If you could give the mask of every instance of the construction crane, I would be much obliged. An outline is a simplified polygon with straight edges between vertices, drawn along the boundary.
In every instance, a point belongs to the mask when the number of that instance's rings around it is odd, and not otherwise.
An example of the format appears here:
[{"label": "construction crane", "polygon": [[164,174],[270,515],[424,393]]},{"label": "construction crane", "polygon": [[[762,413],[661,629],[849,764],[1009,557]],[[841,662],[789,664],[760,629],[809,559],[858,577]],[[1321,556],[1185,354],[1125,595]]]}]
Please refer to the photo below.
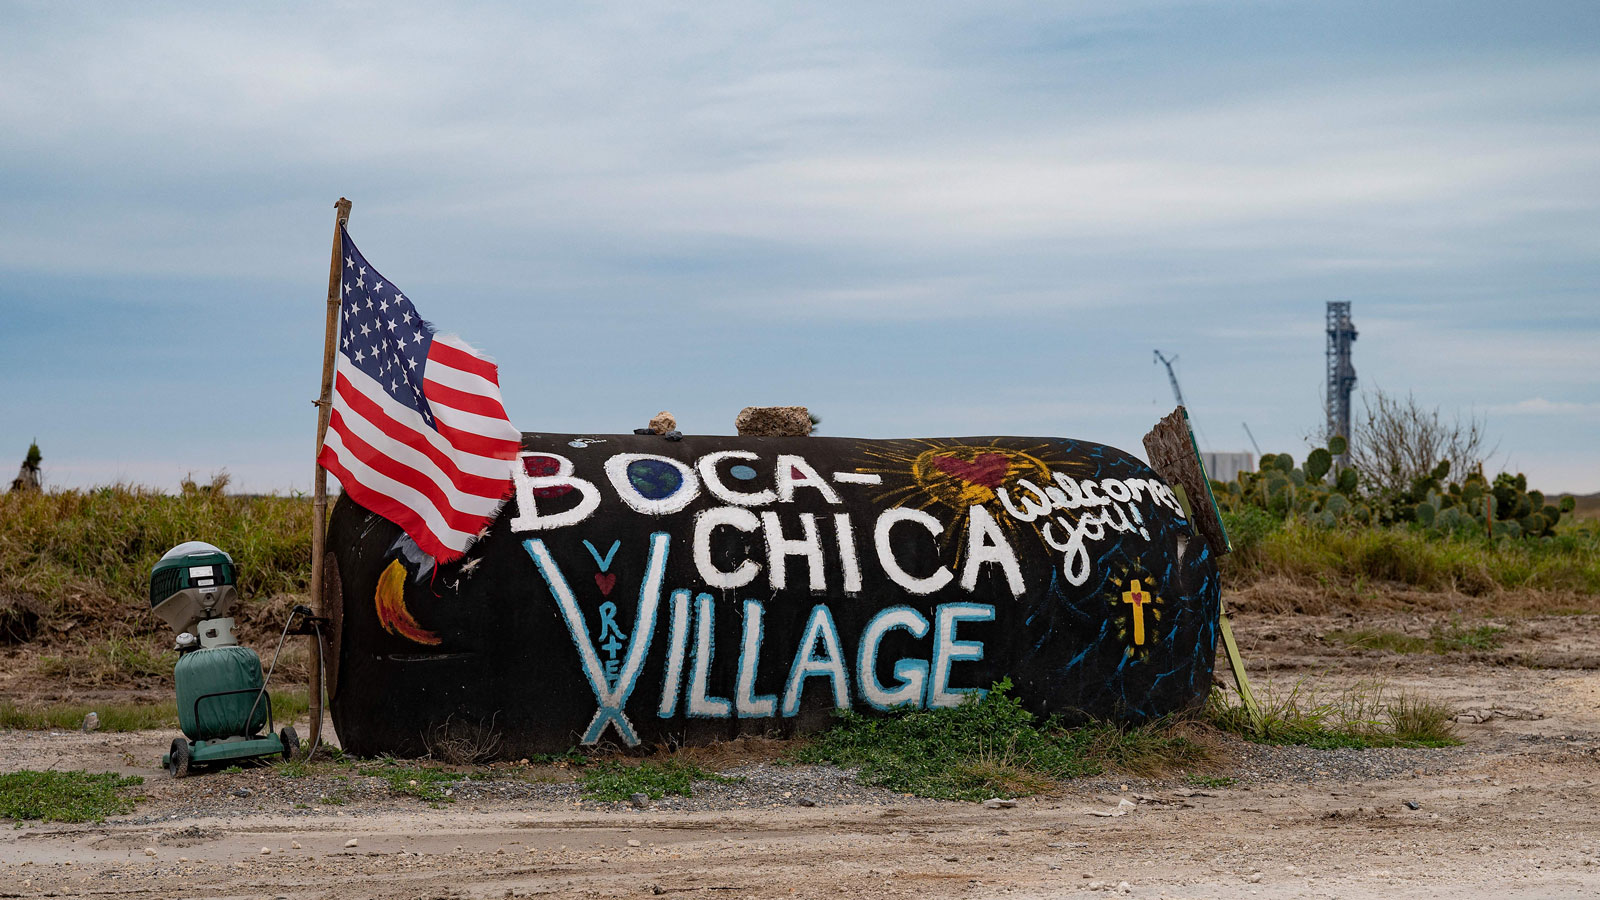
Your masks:
[{"label": "construction crane", "polygon": [[[1154,361],[1165,366],[1171,387],[1177,404],[1181,407],[1188,408],[1172,365],[1178,359],[1176,355],[1169,358],[1163,355],[1159,349],[1154,349]],[[1190,418],[1190,424],[1195,435],[1200,439],[1200,443],[1210,446],[1199,426]]]},{"label": "construction crane", "polygon": [[1154,349],[1154,361],[1164,365],[1169,378],[1170,384],[1178,405],[1186,407],[1187,405],[1182,394],[1179,384],[1172,366],[1177,357],[1168,358],[1163,355],[1159,349]]},{"label": "construction crane", "polygon": [[1247,434],[1256,452],[1257,458],[1259,459],[1261,455],[1259,445],[1253,435],[1247,423],[1242,422],[1243,427]]}]

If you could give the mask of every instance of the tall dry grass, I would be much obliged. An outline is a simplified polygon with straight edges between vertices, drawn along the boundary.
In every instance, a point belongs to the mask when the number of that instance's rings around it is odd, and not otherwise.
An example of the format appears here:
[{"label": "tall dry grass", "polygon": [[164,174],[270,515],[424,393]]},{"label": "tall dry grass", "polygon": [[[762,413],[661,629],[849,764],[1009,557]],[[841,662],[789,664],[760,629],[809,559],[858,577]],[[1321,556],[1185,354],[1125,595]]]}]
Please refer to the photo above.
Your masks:
[{"label": "tall dry grass", "polygon": [[1236,550],[1221,561],[1224,587],[1242,590],[1263,579],[1276,578],[1323,587],[1358,582],[1385,582],[1425,591],[1456,592],[1472,596],[1488,596],[1500,591],[1542,591],[1569,594],[1600,595],[1600,527],[1568,527],[1552,538],[1490,540],[1487,536],[1434,536],[1413,526],[1343,526],[1327,529],[1296,518],[1280,521],[1253,509],[1243,514],[1223,514]]},{"label": "tall dry grass", "polygon": [[173,546],[188,540],[204,540],[229,551],[240,568],[239,590],[248,619],[254,607],[277,595],[309,590],[311,505],[306,497],[229,495],[215,482],[208,486],[187,485],[181,493],[166,493],[126,484],[88,490],[0,494],[0,595],[26,596],[43,609],[46,623],[39,640],[50,645],[65,641],[96,643],[132,636],[166,635],[149,611],[149,572],[161,555]]}]

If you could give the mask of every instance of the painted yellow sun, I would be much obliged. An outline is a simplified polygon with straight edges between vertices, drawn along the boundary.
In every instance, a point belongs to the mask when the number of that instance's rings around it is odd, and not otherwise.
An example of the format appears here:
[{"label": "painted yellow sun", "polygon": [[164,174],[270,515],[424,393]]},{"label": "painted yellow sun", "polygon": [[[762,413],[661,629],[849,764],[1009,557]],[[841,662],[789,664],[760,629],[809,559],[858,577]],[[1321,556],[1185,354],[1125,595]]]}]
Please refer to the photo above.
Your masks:
[{"label": "painted yellow sun", "polygon": [[951,446],[927,449],[912,461],[911,469],[914,482],[935,501],[956,510],[968,510],[971,506],[990,503],[996,499],[996,490],[1020,478],[1026,478],[1036,484],[1049,482],[1050,472],[1044,464],[1030,454],[1005,448],[972,446]]},{"label": "painted yellow sun", "polygon": [[[1017,449],[993,444],[975,444],[949,439],[884,442],[865,451],[865,458],[857,467],[857,472],[881,475],[885,489],[873,500],[884,505],[911,507],[939,514],[939,507],[950,511],[939,517],[948,523],[942,543],[959,558],[972,506],[988,506],[1006,532],[1015,535],[1020,525],[1000,509],[997,491],[1023,478],[1041,487],[1051,482],[1051,468],[1039,458],[1050,445],[1044,444]],[[1020,527],[1037,530],[1032,524]]]}]

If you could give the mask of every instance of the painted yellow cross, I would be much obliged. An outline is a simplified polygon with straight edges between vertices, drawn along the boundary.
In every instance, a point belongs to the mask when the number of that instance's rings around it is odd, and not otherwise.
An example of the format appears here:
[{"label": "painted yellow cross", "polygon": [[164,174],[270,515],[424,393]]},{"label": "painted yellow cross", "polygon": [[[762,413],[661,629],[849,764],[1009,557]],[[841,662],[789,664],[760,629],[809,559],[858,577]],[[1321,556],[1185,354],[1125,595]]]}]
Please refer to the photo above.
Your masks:
[{"label": "painted yellow cross", "polygon": [[1151,595],[1141,590],[1140,580],[1136,579],[1132,581],[1130,590],[1122,594],[1122,601],[1129,604],[1133,607],[1134,642],[1137,646],[1145,643],[1144,613],[1144,604],[1152,600]]}]

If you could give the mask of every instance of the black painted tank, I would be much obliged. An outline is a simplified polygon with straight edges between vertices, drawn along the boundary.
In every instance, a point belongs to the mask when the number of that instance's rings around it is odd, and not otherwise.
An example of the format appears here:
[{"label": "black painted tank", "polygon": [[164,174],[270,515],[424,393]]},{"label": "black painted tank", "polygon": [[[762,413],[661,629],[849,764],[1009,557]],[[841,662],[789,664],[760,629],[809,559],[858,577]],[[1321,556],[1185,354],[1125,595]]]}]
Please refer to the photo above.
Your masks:
[{"label": "black painted tank", "polygon": [[493,525],[460,561],[437,567],[393,524],[341,497],[330,520],[325,605],[336,622],[329,678],[335,724],[344,747],[358,754],[421,755],[441,741],[468,735],[505,757],[559,751],[577,744],[703,742],[750,732],[784,734],[826,726],[833,708],[943,707],[1005,679],[1034,712],[1135,722],[1196,707],[1210,688],[1219,608],[1216,563],[1204,541],[1196,539],[1171,488],[1141,460],[1104,445],[1057,438],[991,437],[895,440],[689,436],[675,443],[656,436],[525,434],[512,496]]}]

